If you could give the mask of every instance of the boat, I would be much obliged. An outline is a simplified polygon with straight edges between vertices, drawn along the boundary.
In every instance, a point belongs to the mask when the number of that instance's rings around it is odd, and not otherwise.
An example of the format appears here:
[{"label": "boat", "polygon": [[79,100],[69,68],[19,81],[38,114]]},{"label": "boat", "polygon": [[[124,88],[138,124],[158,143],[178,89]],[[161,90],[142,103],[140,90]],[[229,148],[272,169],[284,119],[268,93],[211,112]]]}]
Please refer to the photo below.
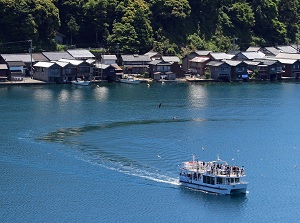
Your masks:
[{"label": "boat", "polygon": [[245,174],[244,167],[233,166],[229,166],[227,162],[220,159],[219,158],[215,161],[211,161],[207,162],[195,160],[194,154],[192,161],[183,162],[180,170],[179,177],[179,181],[182,186],[211,193],[224,194],[232,195],[233,194],[246,194],[247,185],[248,183],[242,179],[246,176]]},{"label": "boat", "polygon": [[128,77],[124,79],[120,79],[121,84],[122,83],[133,84],[139,84],[140,82],[141,81],[133,78],[134,77],[129,76]]},{"label": "boat", "polygon": [[90,81],[82,80],[75,80],[70,82],[75,85],[88,86],[90,83]]}]

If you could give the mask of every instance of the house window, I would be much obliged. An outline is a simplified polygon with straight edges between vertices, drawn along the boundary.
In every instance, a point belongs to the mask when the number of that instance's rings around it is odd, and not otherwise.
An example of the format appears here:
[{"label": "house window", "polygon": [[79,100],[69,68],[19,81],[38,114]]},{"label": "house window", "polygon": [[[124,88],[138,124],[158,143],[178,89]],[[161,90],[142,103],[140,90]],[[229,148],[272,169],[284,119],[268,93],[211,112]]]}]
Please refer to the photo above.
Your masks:
[{"label": "house window", "polygon": [[54,76],[59,74],[59,69],[51,69],[50,71],[50,75]]},{"label": "house window", "polygon": [[221,71],[227,71],[228,69],[224,67],[223,68],[222,66]]}]

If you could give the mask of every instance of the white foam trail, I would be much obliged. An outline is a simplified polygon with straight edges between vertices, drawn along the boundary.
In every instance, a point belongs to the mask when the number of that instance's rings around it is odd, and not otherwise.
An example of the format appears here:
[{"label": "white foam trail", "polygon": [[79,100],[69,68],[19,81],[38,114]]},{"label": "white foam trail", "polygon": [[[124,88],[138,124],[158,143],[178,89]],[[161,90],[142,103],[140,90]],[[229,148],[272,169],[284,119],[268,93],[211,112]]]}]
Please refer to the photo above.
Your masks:
[{"label": "white foam trail", "polygon": [[87,160],[83,158],[79,158],[80,160],[91,163],[91,164],[100,166],[110,170],[115,171],[128,175],[142,178],[156,182],[179,186],[177,185],[180,185],[179,180],[175,178],[165,175],[157,173],[153,173],[156,171],[153,168],[153,172],[140,169],[136,167],[132,166],[124,166],[122,163],[118,162],[112,162],[108,163],[111,165],[107,165],[105,162],[103,163],[96,162],[90,161],[92,160]]}]

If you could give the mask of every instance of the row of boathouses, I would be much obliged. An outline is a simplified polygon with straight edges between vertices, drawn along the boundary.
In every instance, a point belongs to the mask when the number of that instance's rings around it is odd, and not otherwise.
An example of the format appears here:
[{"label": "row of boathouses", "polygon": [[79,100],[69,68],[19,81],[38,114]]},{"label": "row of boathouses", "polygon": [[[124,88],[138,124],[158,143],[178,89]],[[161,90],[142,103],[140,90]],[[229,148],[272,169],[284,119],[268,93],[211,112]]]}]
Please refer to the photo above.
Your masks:
[{"label": "row of boathouses", "polygon": [[94,54],[88,49],[72,49],[60,52],[49,52],[17,54],[0,54],[0,81],[22,81],[22,78],[26,76],[49,83],[68,83],[79,78],[89,80],[96,80],[114,82],[129,75],[148,77],[154,80],[175,80],[178,78],[195,77],[201,79],[210,79],[216,81],[246,81],[250,79],[261,80],[296,79],[300,78],[300,54],[297,47],[291,45],[289,46],[265,47],[250,47],[244,52],[238,51],[223,53],[225,52],[214,52],[202,50],[197,50],[190,53],[181,58],[174,56],[165,56],[160,53],[151,51],[143,55],[133,54],[132,55]]}]

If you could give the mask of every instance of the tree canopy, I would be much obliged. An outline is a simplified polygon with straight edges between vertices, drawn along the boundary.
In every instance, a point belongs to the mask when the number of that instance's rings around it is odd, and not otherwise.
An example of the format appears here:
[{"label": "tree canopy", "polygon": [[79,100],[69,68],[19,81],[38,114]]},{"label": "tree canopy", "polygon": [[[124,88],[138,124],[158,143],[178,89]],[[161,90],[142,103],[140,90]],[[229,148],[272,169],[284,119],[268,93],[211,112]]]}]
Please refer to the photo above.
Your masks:
[{"label": "tree canopy", "polygon": [[56,30],[65,36],[64,42],[68,45],[74,44],[79,47],[100,47],[112,52],[129,53],[144,53],[152,49],[167,54],[178,54],[191,50],[198,49],[218,51],[224,51],[236,48],[243,50],[252,45],[270,45],[295,43],[299,40],[300,10],[299,0],[257,0],[251,1],[243,0],[145,0],[8,0],[0,0],[0,44],[10,41],[20,41],[32,39],[37,49],[55,49],[54,38]]}]

